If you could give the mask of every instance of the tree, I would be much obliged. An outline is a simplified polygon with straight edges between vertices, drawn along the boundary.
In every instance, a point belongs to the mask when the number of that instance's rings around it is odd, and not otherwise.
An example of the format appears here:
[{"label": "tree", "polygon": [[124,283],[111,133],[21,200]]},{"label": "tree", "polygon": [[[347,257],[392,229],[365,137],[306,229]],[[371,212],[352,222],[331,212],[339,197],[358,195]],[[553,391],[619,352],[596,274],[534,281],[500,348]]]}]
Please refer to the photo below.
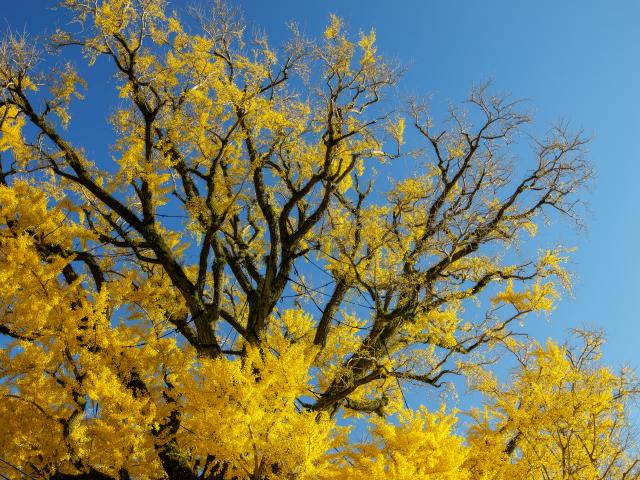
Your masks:
[{"label": "tree", "polygon": [[[483,474],[490,478],[593,479],[619,479],[640,478],[640,472],[636,441],[628,416],[628,405],[638,392],[638,383],[633,372],[625,367],[618,374],[598,364],[603,338],[600,332],[575,331],[574,335],[579,341],[577,346],[560,346],[549,340],[545,346],[535,343],[521,349],[517,355],[520,365],[509,385],[499,386],[490,382],[479,387],[488,392],[490,400],[484,412],[477,412],[478,422],[469,435],[472,451],[478,451],[467,458],[469,468],[479,477]],[[492,463],[485,461],[492,446],[497,449],[496,454],[516,456],[517,462]]]},{"label": "tree", "polygon": [[[0,47],[0,278],[1,334],[7,337],[1,361],[2,474],[41,478],[252,478],[326,478],[393,473],[398,478],[442,478],[443,461],[450,479],[470,476],[470,450],[456,433],[453,413],[406,410],[402,385],[440,386],[452,375],[481,375],[494,347],[518,348],[511,325],[533,311],[550,311],[562,288],[570,285],[562,248],[540,252],[538,257],[515,260],[504,252],[535,232],[541,219],[579,214],[579,190],[592,174],[582,155],[583,137],[558,126],[533,143],[526,169],[513,163],[512,141],[532,122],[512,101],[475,88],[464,110],[452,110],[449,120],[437,128],[424,105],[412,100],[403,116],[381,101],[400,73],[377,54],[374,30],[352,41],[339,18],[332,16],[321,41],[308,40],[292,25],[290,42],[276,52],[262,35],[246,41],[242,24],[232,10],[219,3],[182,20],[160,0],[64,0],[60,5],[76,31],[56,31],[47,45],[63,54],[80,47],[89,63],[107,61],[115,69],[118,102],[110,119],[117,141],[94,159],[70,139],[72,105],[82,100],[86,83],[70,63],[51,67],[28,37],[7,33]],[[414,175],[397,179],[386,191],[374,186],[374,164],[388,164],[402,154],[406,121],[428,149]],[[372,443],[355,445],[336,419],[350,415],[371,424]],[[520,429],[497,399],[493,409],[506,426],[496,437],[487,424],[483,435],[504,439]],[[444,460],[427,467],[415,462],[420,450],[400,441],[410,431],[417,445]],[[486,308],[481,317],[462,314],[475,303]],[[308,281],[313,268],[322,272],[322,282]]]}]

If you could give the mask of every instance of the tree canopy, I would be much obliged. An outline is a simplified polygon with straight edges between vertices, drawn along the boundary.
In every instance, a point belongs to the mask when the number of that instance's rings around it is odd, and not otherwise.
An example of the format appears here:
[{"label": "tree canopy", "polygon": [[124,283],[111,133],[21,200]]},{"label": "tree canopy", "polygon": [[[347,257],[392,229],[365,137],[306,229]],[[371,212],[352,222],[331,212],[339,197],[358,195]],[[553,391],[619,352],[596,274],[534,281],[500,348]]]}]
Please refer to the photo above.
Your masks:
[{"label": "tree canopy", "polygon": [[[402,71],[378,55],[374,30],[350,36],[341,19],[331,15],[322,39],[308,39],[292,24],[289,42],[274,49],[263,35],[249,36],[237,12],[221,3],[173,14],[163,0],[63,0],[59,11],[70,20],[68,31],[59,30],[42,44],[7,30],[0,47],[0,332],[4,342],[0,360],[0,473],[6,478],[96,479],[559,479],[631,479],[640,476],[627,406],[638,390],[631,371],[616,372],[598,364],[601,334],[576,331],[576,345],[540,344],[516,335],[513,326],[533,312],[549,312],[572,281],[564,266],[569,251],[560,246],[529,255],[513,252],[555,218],[580,219],[580,191],[592,174],[583,152],[584,136],[559,125],[540,138],[529,136],[531,120],[516,101],[492,94],[486,86],[474,89],[466,103],[439,122],[418,99],[396,109],[390,98]],[[82,101],[88,85],[67,55],[80,49],[88,65],[105,61],[114,71],[114,102],[109,120],[116,141],[101,148],[72,141],[74,111],[92,106]],[[430,392],[460,375],[484,398],[481,408],[466,416],[446,405],[438,410],[407,408],[403,390],[413,385]],[[501,350],[517,359],[518,366],[506,383],[493,377],[490,367]],[[384,182],[375,175],[405,155],[415,159],[415,169]],[[370,433],[361,441],[350,432],[364,425]]]}]

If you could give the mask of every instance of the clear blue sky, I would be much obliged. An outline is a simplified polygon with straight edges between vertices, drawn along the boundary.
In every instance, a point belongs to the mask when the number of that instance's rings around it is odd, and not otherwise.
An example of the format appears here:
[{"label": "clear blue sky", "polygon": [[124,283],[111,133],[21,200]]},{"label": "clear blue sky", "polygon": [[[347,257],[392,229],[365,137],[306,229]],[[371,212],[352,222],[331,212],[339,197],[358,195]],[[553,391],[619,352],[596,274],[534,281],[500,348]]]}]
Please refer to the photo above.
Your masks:
[{"label": "clear blue sky", "polygon": [[[578,248],[572,258],[572,270],[576,273],[575,298],[564,300],[550,318],[529,322],[527,329],[540,338],[564,338],[567,327],[584,325],[603,327],[609,336],[604,358],[612,365],[627,363],[640,368],[640,320],[637,307],[640,297],[640,284],[635,280],[640,267],[638,203],[640,188],[640,27],[640,2],[628,0],[606,2],[599,0],[540,0],[535,2],[506,0],[450,0],[446,1],[406,0],[396,2],[377,0],[354,0],[344,1],[245,0],[231,3],[240,5],[249,24],[263,27],[275,44],[285,36],[285,21],[296,20],[309,35],[320,35],[330,12],[342,16],[353,31],[376,29],[380,51],[409,68],[398,90],[399,95],[432,93],[438,100],[456,102],[464,98],[473,84],[491,79],[495,90],[529,99],[529,105],[542,129],[557,120],[568,120],[574,128],[582,128],[594,138],[589,146],[589,155],[597,171],[597,177],[587,197],[592,208],[586,219],[587,231],[578,233],[567,224],[556,224],[542,240],[547,244],[560,243]],[[53,29],[56,13],[46,10],[55,0],[0,1],[0,21],[16,29],[38,33]],[[110,109],[96,97],[95,114],[106,117]],[[101,132],[81,128],[74,135],[101,137]],[[174,0],[170,3],[178,8],[191,1]]]}]

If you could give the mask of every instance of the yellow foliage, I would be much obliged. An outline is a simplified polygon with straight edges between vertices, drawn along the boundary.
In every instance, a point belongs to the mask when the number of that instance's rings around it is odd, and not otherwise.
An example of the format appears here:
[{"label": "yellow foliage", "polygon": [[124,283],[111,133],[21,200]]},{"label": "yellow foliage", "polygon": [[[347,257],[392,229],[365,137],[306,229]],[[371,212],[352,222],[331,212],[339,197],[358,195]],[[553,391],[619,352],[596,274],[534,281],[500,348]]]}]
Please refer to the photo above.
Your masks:
[{"label": "yellow foliage", "polygon": [[436,412],[429,412],[426,408],[422,407],[415,411],[405,410],[399,413],[397,425],[382,419],[373,419],[370,431],[371,443],[357,445],[354,451],[347,456],[349,463],[337,478],[357,480],[362,479],[381,480],[385,479],[402,480],[420,479],[431,480],[463,480],[470,477],[463,467],[467,454],[462,437],[455,434],[454,429],[457,420],[454,414],[448,414],[443,410]]},{"label": "yellow foliage", "polygon": [[[196,22],[183,23],[164,0],[63,0],[61,12],[78,29],[53,35],[55,47],[81,46],[89,64],[103,56],[116,75],[106,83],[119,98],[108,119],[115,138],[111,146],[87,145],[70,134],[72,114],[88,85],[71,65],[55,71],[23,40],[11,36],[0,44],[0,402],[0,477],[70,478],[182,480],[537,479],[547,469],[551,479],[621,478],[625,470],[635,474],[626,405],[635,387],[631,380],[596,364],[597,337],[587,337],[587,354],[577,357],[569,347],[520,343],[510,323],[530,312],[550,311],[571,282],[564,248],[541,251],[537,258],[507,261],[509,249],[537,231],[539,219],[551,209],[573,215],[574,195],[590,174],[580,159],[580,138],[570,143],[562,131],[546,145],[556,156],[541,148],[532,172],[520,179],[508,161],[512,134],[525,121],[510,105],[476,90],[471,96],[481,122],[475,126],[453,110],[443,133],[433,134],[433,121],[421,119],[423,106],[410,105],[405,118],[386,111],[381,100],[399,75],[378,53],[375,30],[352,37],[341,19],[332,14],[320,41],[304,39],[293,25],[291,40],[279,51],[263,37],[247,38],[247,29],[222,2],[196,12]],[[407,408],[405,390],[414,385],[442,387],[455,375],[466,377],[484,396],[485,409],[474,413],[468,433],[461,413],[450,409]],[[386,192],[376,187],[376,164],[398,160],[417,135],[431,149],[411,173],[390,180]],[[521,366],[503,386],[491,371],[494,356],[507,350],[517,354]],[[581,470],[560,471],[565,447]]]},{"label": "yellow foliage", "polygon": [[576,347],[560,346],[550,340],[543,346],[534,342],[520,353],[521,367],[506,386],[481,387],[488,395],[489,401],[483,414],[476,414],[476,425],[472,427],[469,437],[472,455],[467,464],[478,478],[516,478],[619,479],[637,475],[634,451],[636,444],[631,434],[628,407],[636,388],[636,379],[624,370],[617,374],[597,363],[602,340],[599,334],[579,331],[577,336],[580,342]]},{"label": "yellow foliage", "polygon": [[514,291],[513,285],[513,281],[508,281],[504,290],[493,297],[492,302],[496,303],[504,303],[512,305],[519,312],[539,311],[552,311],[555,301],[560,297],[553,282],[540,283],[536,283],[529,288],[520,292]]},{"label": "yellow foliage", "polygon": [[324,32],[324,36],[329,40],[335,39],[340,33],[343,26],[342,20],[334,14],[330,14],[330,24],[326,28]]}]

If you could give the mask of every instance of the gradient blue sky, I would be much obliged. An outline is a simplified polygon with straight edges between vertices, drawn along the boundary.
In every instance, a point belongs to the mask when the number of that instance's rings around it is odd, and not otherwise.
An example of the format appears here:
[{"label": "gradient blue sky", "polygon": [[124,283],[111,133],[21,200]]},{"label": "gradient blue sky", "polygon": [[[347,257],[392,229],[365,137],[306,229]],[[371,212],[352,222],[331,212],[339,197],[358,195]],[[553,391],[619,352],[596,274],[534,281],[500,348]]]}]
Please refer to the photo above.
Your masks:
[{"label": "gradient blue sky", "polygon": [[[493,79],[493,90],[528,99],[528,106],[543,129],[558,120],[567,120],[575,128],[582,128],[593,138],[587,150],[597,172],[597,178],[587,196],[591,210],[586,219],[587,231],[578,232],[568,224],[557,224],[540,240],[549,245],[556,243],[578,247],[572,258],[572,269],[576,275],[574,298],[565,298],[550,318],[529,322],[527,330],[543,340],[548,336],[563,338],[570,326],[593,326],[605,328],[608,339],[604,358],[613,365],[625,363],[640,368],[640,326],[638,311],[640,287],[636,277],[640,267],[639,232],[637,199],[640,188],[640,54],[640,2],[628,0],[606,2],[595,0],[544,0],[532,2],[505,0],[396,1],[362,0],[341,1],[246,0],[231,2],[241,7],[248,22],[265,30],[274,43],[285,38],[285,21],[295,20],[308,35],[320,35],[330,12],[343,16],[352,31],[376,29],[380,51],[408,68],[398,90],[399,95],[432,94],[436,100],[457,102],[463,99],[474,83]],[[0,20],[5,26],[38,34],[53,29],[57,13],[46,10],[55,0],[0,0]],[[92,103],[95,115],[107,117],[106,100],[97,95]],[[73,135],[99,139],[107,134],[81,127]],[[192,2],[171,0],[176,8]]]}]

